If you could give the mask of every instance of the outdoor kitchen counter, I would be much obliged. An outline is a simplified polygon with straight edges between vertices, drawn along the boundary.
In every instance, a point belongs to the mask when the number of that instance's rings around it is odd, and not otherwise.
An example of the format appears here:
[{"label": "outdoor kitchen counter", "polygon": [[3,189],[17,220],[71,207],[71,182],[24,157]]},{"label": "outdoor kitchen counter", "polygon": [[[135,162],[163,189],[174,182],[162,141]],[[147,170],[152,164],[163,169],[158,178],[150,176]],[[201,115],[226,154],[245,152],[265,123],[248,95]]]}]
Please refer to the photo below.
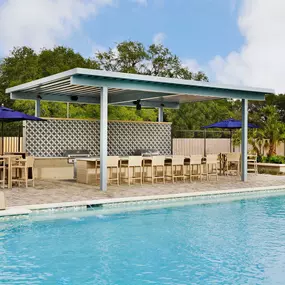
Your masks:
[{"label": "outdoor kitchen counter", "polygon": [[35,159],[40,160],[53,160],[57,159],[62,160],[66,160],[69,158],[67,157],[35,157]]},{"label": "outdoor kitchen counter", "polygon": [[73,164],[69,164],[68,161],[68,157],[35,157],[35,178],[40,179],[73,179]]}]

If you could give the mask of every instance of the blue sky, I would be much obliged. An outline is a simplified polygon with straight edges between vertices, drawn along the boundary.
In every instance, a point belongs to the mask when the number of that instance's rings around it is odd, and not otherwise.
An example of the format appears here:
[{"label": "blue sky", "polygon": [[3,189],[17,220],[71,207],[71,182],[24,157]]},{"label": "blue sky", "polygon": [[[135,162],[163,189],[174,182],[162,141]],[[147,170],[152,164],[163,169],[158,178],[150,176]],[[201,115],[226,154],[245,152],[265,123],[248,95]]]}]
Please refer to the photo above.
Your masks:
[{"label": "blue sky", "polygon": [[206,63],[216,55],[226,56],[231,51],[239,48],[243,44],[243,39],[239,31],[237,24],[237,19],[238,5],[229,0],[174,0],[176,1],[167,0],[161,1],[149,1],[148,6],[140,5],[134,1],[118,1],[116,4],[102,8],[97,16],[86,20],[82,25],[81,29],[74,34],[69,40],[62,42],[65,44],[73,47],[87,56],[92,54],[92,44],[104,47],[113,47],[116,42],[120,42],[124,40],[135,40],[140,41],[147,45],[152,44],[154,35],[160,33],[165,34],[164,45],[170,48],[171,50],[182,58],[194,58],[201,63]]},{"label": "blue sky", "polygon": [[87,57],[91,56],[95,50],[113,48],[116,43],[126,40],[133,40],[142,42],[146,45],[156,42],[161,42],[181,58],[182,62],[193,71],[202,70],[214,81],[228,84],[245,85],[259,87],[273,88],[279,92],[285,93],[284,69],[285,63],[285,35],[284,31],[285,21],[284,13],[285,9],[285,0],[279,0],[109,0],[0,0],[0,57],[7,56],[13,47],[27,45],[38,51],[43,47],[51,48],[57,45],[65,45],[71,47]]}]

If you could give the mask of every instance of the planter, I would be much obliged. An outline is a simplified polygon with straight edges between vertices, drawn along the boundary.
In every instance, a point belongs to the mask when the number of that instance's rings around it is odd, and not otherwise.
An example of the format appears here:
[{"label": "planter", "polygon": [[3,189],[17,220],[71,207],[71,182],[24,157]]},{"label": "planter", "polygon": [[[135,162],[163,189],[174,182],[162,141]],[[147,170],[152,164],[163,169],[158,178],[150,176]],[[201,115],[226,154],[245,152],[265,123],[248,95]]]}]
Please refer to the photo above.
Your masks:
[{"label": "planter", "polygon": [[[258,173],[278,174],[285,174],[285,164],[281,164],[267,163],[257,163],[258,169]],[[249,163],[249,165],[254,165],[251,163]]]}]

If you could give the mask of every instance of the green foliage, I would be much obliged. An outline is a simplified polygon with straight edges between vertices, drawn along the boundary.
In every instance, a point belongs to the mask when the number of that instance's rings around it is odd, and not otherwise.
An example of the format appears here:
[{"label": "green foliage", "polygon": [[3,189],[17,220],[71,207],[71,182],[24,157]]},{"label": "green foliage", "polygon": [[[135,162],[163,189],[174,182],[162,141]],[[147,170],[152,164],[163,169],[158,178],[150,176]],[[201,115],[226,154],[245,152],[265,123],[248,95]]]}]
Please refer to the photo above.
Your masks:
[{"label": "green foliage", "polygon": [[[67,70],[77,67],[88,68],[98,68],[98,64],[94,61],[82,57],[79,53],[75,53],[72,49],[64,47],[56,47],[50,50],[44,49],[37,55],[31,48],[25,47],[18,48],[14,48],[10,55],[8,57],[4,58],[0,65],[0,95],[1,103],[8,107],[11,107],[29,114],[34,114],[34,101],[11,101],[5,93],[6,88],[24,83]],[[62,103],[48,102],[44,102],[41,104],[42,112],[42,116],[49,117],[66,117],[66,104]],[[82,113],[84,113],[84,109],[82,107]]]},{"label": "green foliage", "polygon": [[276,154],[277,145],[281,142],[285,140],[285,124],[281,120],[280,116],[275,106],[265,106],[254,113],[255,120],[259,126],[259,127],[251,138],[261,147],[261,140],[264,139],[266,144],[268,144],[269,149],[268,156],[272,156]]},{"label": "green foliage", "polygon": [[169,110],[167,114],[169,120],[173,122],[173,128],[174,132],[180,130],[198,130],[202,127],[206,125],[232,117],[234,114],[232,107],[232,102],[224,99],[210,101],[182,104],[178,110]]},{"label": "green foliage", "polygon": [[258,157],[260,157],[264,155],[265,149],[269,147],[269,142],[267,138],[265,138],[265,135],[262,129],[255,129],[249,131],[249,142],[252,146],[253,152],[257,154]]},{"label": "green foliage", "polygon": [[267,163],[283,164],[285,163],[285,158],[284,156],[274,155],[272,156],[263,156],[262,158],[262,162]]},{"label": "green foliage", "polygon": [[[4,105],[34,115],[34,101],[11,101],[4,92],[6,88],[17,85],[77,67],[99,69],[122,72],[204,81],[209,80],[203,72],[194,73],[182,64],[181,60],[167,48],[162,45],[156,45],[144,46],[141,42],[131,41],[124,41],[117,44],[114,49],[110,49],[106,52],[98,52],[93,59],[87,59],[70,48],[59,46],[52,49],[43,49],[38,54],[32,49],[28,47],[14,48],[10,55],[0,61],[0,100]],[[249,141],[258,155],[263,155],[265,146],[263,142],[269,146],[269,155],[274,155],[278,144],[285,139],[285,95],[268,95],[265,102],[249,101],[249,120],[262,128],[250,132]],[[179,110],[165,110],[165,121],[173,121],[173,130],[177,131],[198,130],[205,125],[232,117],[241,120],[241,105],[239,100],[229,100],[221,99],[217,100],[182,104]],[[126,107],[109,106],[109,119],[116,120],[134,120],[157,121],[157,110],[144,108],[138,112],[135,108]],[[71,103],[69,112],[71,118],[100,118],[100,107],[96,105],[77,104]],[[66,103],[46,102],[41,102],[42,117],[66,117],[67,107]],[[240,131],[233,132],[234,144],[240,144]]]},{"label": "green foliage", "polygon": [[99,66],[96,62],[89,59],[86,59],[79,54],[80,53],[75,53],[73,49],[64,47],[62,46],[58,46],[51,50],[49,49],[43,49],[38,56],[38,62],[40,77],[44,77],[65,71],[71,69],[78,67],[85,68],[91,68],[98,69]]},{"label": "green foliage", "polygon": [[113,71],[129,73],[142,73],[141,68],[144,68],[144,60],[148,58],[146,50],[142,43],[138,42],[129,41],[125,41],[118,44],[114,49],[110,49],[106,52],[99,52],[96,54],[96,58],[98,61],[100,69],[109,71]]},{"label": "green foliage", "polygon": [[110,49],[106,52],[100,52],[96,53],[96,59],[99,65],[100,69],[111,71],[115,71],[129,73],[141,74],[165,77],[176,78],[190,79],[202,81],[206,81],[208,80],[206,76],[203,72],[193,73],[187,68],[183,66],[180,59],[167,48],[160,44],[158,45],[153,44],[146,48],[142,43],[134,41],[125,41],[118,44],[114,49]]},{"label": "green foliage", "polygon": [[[106,52],[98,52],[94,59],[87,59],[70,48],[59,46],[52,49],[43,49],[38,54],[29,47],[14,48],[10,55],[2,60],[0,64],[0,101],[6,106],[11,107],[29,114],[34,114],[34,101],[11,101],[5,93],[5,89],[20,84],[68,70],[77,67],[99,69],[122,72],[181,78],[197,80],[207,80],[206,76],[203,72],[193,73],[187,68],[183,66],[179,58],[175,55],[167,48],[162,45],[152,45],[145,47],[142,43],[133,41],[125,41],[116,45],[116,47]],[[109,119],[118,120],[132,120],[157,121],[157,110],[153,109],[143,109],[138,111],[134,108],[127,107],[109,106]],[[69,111],[71,118],[100,118],[100,107],[93,105],[83,105],[71,103]],[[67,111],[67,105],[64,103],[48,102],[41,102],[42,117],[66,117]],[[175,111],[167,111],[165,118],[167,120],[171,119],[178,121]],[[189,111],[185,103],[184,112]],[[191,122],[186,123],[191,127]],[[200,108],[204,108],[202,102]],[[199,106],[200,102],[195,105]]]}]

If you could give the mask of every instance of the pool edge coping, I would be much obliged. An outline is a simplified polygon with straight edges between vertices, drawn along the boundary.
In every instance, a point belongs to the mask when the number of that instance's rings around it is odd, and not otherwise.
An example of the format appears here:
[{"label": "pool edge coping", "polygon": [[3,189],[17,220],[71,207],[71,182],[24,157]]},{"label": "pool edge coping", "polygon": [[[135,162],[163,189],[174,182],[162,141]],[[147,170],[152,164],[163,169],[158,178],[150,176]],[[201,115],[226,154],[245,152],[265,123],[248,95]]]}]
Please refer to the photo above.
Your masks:
[{"label": "pool edge coping", "polygon": [[131,197],[113,198],[103,199],[89,200],[70,202],[51,203],[45,204],[38,204],[18,206],[9,207],[5,210],[0,211],[0,218],[4,217],[21,216],[29,216],[33,211],[42,210],[77,207],[102,206],[108,204],[116,204],[132,202],[148,201],[163,200],[195,197],[212,196],[231,194],[250,193],[262,191],[266,191],[275,190],[280,191],[285,190],[285,186],[268,186],[266,187],[262,187],[242,188],[222,190],[217,191],[217,190],[199,192],[171,194],[156,195],[142,196]]}]

